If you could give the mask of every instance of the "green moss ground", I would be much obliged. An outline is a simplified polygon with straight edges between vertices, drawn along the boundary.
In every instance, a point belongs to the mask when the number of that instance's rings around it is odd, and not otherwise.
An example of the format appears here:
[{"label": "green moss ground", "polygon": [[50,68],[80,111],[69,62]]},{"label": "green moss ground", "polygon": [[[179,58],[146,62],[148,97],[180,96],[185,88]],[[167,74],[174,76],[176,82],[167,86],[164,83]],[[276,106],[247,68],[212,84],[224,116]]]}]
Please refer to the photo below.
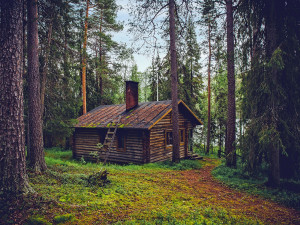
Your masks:
[{"label": "green moss ground", "polygon": [[[41,175],[29,174],[30,183],[36,192],[32,197],[28,197],[23,205],[18,208],[19,215],[14,220],[6,215],[6,224],[19,222],[23,224],[262,224],[268,221],[254,215],[243,214],[241,210],[233,209],[225,204],[218,203],[218,198],[212,198],[209,187],[203,186],[199,176],[204,168],[215,167],[215,164],[220,164],[217,160],[204,162],[184,160],[179,164],[174,164],[170,162],[156,163],[141,165],[104,165],[73,160],[71,151],[62,151],[58,149],[47,149],[45,158],[49,170]],[[89,185],[87,181],[88,176],[104,168],[108,170],[110,183],[103,187]],[[190,183],[195,182],[199,187]]]}]

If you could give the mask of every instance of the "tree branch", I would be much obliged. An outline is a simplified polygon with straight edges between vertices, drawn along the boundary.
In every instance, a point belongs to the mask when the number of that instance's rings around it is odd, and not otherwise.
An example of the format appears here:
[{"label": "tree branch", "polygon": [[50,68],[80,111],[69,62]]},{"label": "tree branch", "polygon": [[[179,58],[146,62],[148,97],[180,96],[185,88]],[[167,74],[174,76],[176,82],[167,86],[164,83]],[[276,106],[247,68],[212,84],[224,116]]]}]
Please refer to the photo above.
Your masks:
[{"label": "tree branch", "polygon": [[239,9],[239,7],[243,1],[244,0],[239,0],[239,2],[234,6],[233,7],[234,12],[238,7]]},{"label": "tree branch", "polygon": [[165,8],[170,4],[168,2],[167,4],[160,8],[151,20],[152,24],[158,14]]}]

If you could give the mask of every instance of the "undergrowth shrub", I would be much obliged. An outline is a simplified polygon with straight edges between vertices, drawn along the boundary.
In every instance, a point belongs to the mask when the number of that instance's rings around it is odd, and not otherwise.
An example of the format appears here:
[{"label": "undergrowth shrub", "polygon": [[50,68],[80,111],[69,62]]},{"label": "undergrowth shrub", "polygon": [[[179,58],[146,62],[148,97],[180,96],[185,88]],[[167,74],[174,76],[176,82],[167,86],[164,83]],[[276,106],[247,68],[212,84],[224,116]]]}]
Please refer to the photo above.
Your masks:
[{"label": "undergrowth shrub", "polygon": [[107,170],[101,170],[98,172],[94,173],[88,177],[88,181],[87,179],[89,185],[92,186],[97,186],[102,187],[111,182],[107,179],[108,174]]},{"label": "undergrowth shrub", "polygon": [[70,214],[67,214],[63,215],[55,216],[53,220],[56,224],[66,223],[67,222],[74,221],[75,218],[74,215]]},{"label": "undergrowth shrub", "polygon": [[34,215],[34,216],[29,217],[26,222],[25,225],[51,225],[53,224],[49,222],[42,216],[38,215]]},{"label": "undergrowth shrub", "polygon": [[63,173],[52,170],[48,170],[47,172],[49,176],[51,176],[58,181],[63,184],[76,184],[87,185],[88,176],[84,174],[75,174]]}]

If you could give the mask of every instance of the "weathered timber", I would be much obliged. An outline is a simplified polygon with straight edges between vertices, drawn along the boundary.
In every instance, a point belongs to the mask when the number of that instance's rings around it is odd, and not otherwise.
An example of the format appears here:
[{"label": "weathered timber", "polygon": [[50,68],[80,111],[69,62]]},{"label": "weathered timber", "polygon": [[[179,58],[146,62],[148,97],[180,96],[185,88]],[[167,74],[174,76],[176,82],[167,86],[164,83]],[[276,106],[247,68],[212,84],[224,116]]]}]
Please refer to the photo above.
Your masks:
[{"label": "weathered timber", "polygon": [[[116,133],[116,138],[111,142],[112,146],[107,161],[119,163],[134,163],[138,164],[168,160],[172,160],[172,145],[167,145],[166,136],[167,132],[172,132],[171,104],[167,101],[159,102],[142,103],[130,111],[126,111],[124,105],[110,106],[101,106],[79,118],[80,122],[75,128],[73,147],[73,156],[78,159],[82,157],[86,160],[103,160],[106,153],[105,148],[100,150],[96,147],[98,143],[103,143],[107,135],[107,139],[112,138],[113,132],[108,130],[110,126],[114,126],[110,121],[118,115],[122,117],[120,123],[124,125]],[[199,120],[193,114],[185,105],[182,101],[179,101],[179,131],[184,135],[181,139],[179,150],[179,154],[180,158],[186,158],[188,155],[189,141],[189,133],[195,126],[200,124]],[[94,158],[98,150],[100,158]]]}]

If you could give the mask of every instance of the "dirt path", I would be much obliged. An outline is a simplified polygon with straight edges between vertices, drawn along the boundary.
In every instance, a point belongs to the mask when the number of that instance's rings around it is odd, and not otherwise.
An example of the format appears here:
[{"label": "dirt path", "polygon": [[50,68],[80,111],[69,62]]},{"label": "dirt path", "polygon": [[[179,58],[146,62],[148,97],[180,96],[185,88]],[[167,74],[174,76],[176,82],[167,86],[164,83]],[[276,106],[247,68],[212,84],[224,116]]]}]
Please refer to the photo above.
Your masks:
[{"label": "dirt path", "polygon": [[[213,177],[211,173],[216,166],[210,163],[206,166],[205,166],[199,170],[183,171],[182,174],[187,183],[193,188],[195,195],[199,198],[203,200],[201,204],[206,203],[209,205],[220,206],[226,208],[232,212],[237,214],[241,214],[246,215],[253,218],[256,218],[266,223],[271,224],[300,224],[300,213],[293,209],[285,207],[269,200],[265,200],[259,197],[253,196],[246,193],[240,192],[230,188],[224,185]],[[214,161],[209,159],[205,159],[208,161]]]}]

